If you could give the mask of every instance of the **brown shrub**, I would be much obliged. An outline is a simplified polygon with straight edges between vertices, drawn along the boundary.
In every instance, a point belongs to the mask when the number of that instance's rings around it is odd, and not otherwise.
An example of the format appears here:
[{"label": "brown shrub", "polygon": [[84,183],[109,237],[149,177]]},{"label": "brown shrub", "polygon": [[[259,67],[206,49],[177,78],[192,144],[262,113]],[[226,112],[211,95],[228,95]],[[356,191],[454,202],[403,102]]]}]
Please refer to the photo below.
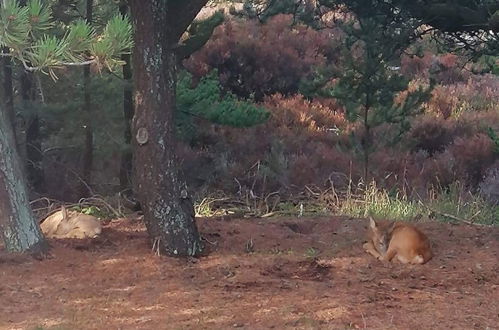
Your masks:
[{"label": "brown shrub", "polygon": [[272,112],[271,125],[278,127],[284,127],[311,132],[328,132],[340,130],[345,130],[349,128],[349,123],[346,118],[342,109],[333,108],[317,101],[308,101],[300,94],[289,97],[285,97],[280,94],[276,94],[265,99],[263,105]]},{"label": "brown shrub", "polygon": [[451,117],[447,119],[432,114],[428,114],[420,116],[415,119],[407,138],[412,151],[424,150],[431,156],[438,152],[442,152],[458,138],[462,138],[471,137],[476,134],[481,133],[486,133],[489,128],[499,129],[499,112],[495,111],[482,111],[478,112],[465,112],[460,116],[456,118]]},{"label": "brown shrub", "polygon": [[426,112],[434,113],[443,117],[443,118],[458,117],[466,113],[480,111],[492,111],[496,112],[499,107],[499,80],[491,75],[483,75],[479,76],[473,76],[464,82],[460,82],[452,85],[441,85],[436,87],[432,92],[432,96],[425,106]]},{"label": "brown shrub", "polygon": [[428,79],[430,76],[430,72],[434,72],[432,76],[438,84],[444,85],[453,84],[467,80],[470,76],[469,72],[463,69],[465,59],[450,53],[440,55],[436,55],[426,51],[422,57],[404,55],[401,59],[401,72],[405,75],[412,78],[418,77]]},{"label": "brown shrub", "polygon": [[216,29],[210,41],[199,51],[184,63],[185,67],[197,78],[204,76],[213,69],[217,68],[222,86],[239,96],[247,98],[254,94],[256,100],[262,100],[265,95],[271,95],[278,92],[287,95],[292,94],[298,91],[300,80],[316,68],[332,62],[336,52],[331,50],[335,43],[331,43],[331,31],[317,31],[302,25],[293,25],[293,15],[276,15],[263,24],[255,20],[240,21],[234,20],[229,21]]},{"label": "brown shrub", "polygon": [[423,163],[420,171],[419,178],[414,181],[420,185],[424,185],[425,188],[434,187],[444,188],[448,187],[457,180],[460,179],[456,171],[456,161],[454,155],[447,151],[435,155],[431,158],[427,158]]},{"label": "brown shrub", "polygon": [[459,138],[449,147],[449,151],[454,157],[456,161],[456,170],[459,177],[463,178],[474,187],[475,187],[481,182],[485,175],[488,168],[498,159],[498,155],[494,153],[494,145],[492,140],[486,135],[481,133],[469,138]]},{"label": "brown shrub", "polygon": [[409,136],[413,145],[413,150],[424,150],[431,156],[438,152],[442,152],[450,144],[451,144],[455,137],[455,122],[453,121],[446,120],[440,117],[430,116],[421,116],[412,127]]},{"label": "brown shrub", "polygon": [[499,205],[499,160],[493,164],[487,172],[485,177],[480,186],[480,192],[483,197],[490,203],[495,205]]}]

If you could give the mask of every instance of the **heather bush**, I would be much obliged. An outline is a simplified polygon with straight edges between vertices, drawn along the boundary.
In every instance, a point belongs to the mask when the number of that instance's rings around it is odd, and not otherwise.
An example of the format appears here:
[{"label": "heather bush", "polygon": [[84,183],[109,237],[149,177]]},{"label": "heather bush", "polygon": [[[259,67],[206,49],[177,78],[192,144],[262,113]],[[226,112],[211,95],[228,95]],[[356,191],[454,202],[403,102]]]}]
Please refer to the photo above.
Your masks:
[{"label": "heather bush", "polygon": [[298,94],[290,97],[285,97],[280,94],[276,94],[265,99],[263,106],[272,113],[271,120],[272,125],[281,129],[286,128],[294,131],[307,133],[318,138],[322,137],[328,139],[335,136],[339,136],[347,133],[352,129],[352,125],[348,121],[345,116],[343,109],[330,104],[325,104],[317,100],[311,101],[307,100],[302,96]]},{"label": "heather bush", "polygon": [[417,189],[420,187],[426,189],[433,187],[447,188],[454,182],[459,181],[467,187],[474,190],[483,179],[488,170],[498,158],[493,149],[493,143],[487,135],[478,132],[478,134],[466,137],[459,137],[442,152],[437,152],[431,156],[427,153],[422,153],[413,154],[412,160],[409,162],[410,166],[406,177],[412,187]]},{"label": "heather bush", "polygon": [[479,187],[479,190],[482,196],[490,203],[494,205],[499,205],[499,161],[496,161],[489,169]]},{"label": "heather bush", "polygon": [[459,177],[463,178],[473,187],[477,187],[482,180],[490,166],[499,158],[499,155],[495,154],[494,144],[490,137],[480,133],[470,138],[457,138],[455,142],[449,147],[449,151],[454,157],[456,161],[456,170]]},{"label": "heather bush", "polygon": [[401,58],[401,73],[413,79],[416,78],[424,78],[429,79],[430,77],[435,80],[436,83],[442,85],[448,85],[466,81],[471,75],[468,71],[463,69],[466,60],[454,54],[448,54],[437,55],[427,52],[426,52],[421,56],[414,56],[403,55]]},{"label": "heather bush", "polygon": [[442,85],[437,87],[433,90],[431,99],[427,102],[425,111],[433,113],[442,116],[443,118],[458,117],[467,112],[480,111],[496,111],[499,107],[499,80],[496,76],[488,75],[475,75],[465,81],[454,84]]},{"label": "heather bush", "polygon": [[218,69],[221,84],[226,89],[241,97],[247,98],[253,96],[258,100],[262,100],[264,96],[279,93],[286,95],[292,94],[298,91],[300,80],[317,67],[323,66],[334,61],[334,53],[331,49],[333,45],[329,31],[317,31],[302,25],[293,25],[293,15],[278,15],[271,18],[264,24],[256,20],[239,21],[234,19],[217,28],[212,37],[205,47],[184,62],[184,66],[198,79],[206,75],[213,69]]},{"label": "heather bush", "polygon": [[[304,186],[326,187],[334,176],[337,185],[345,187],[346,181],[340,178],[350,177],[355,181],[360,180],[362,138],[365,133],[357,118],[358,113],[348,112],[345,106],[351,103],[335,99],[332,95],[342,95],[337,74],[344,72],[346,58],[362,60],[361,47],[340,51],[341,41],[334,46],[331,40],[342,40],[348,36],[336,30],[316,31],[292,22],[291,16],[277,15],[268,18],[263,24],[253,20],[242,21],[234,19],[219,27],[203,49],[184,62],[185,67],[193,74],[194,82],[214,76],[213,70],[217,69],[221,87],[240,97],[254,97],[272,115],[264,125],[240,130],[201,122],[198,127],[195,148],[203,149],[204,164],[212,169],[209,180],[219,189],[240,189],[245,186],[262,193],[272,190],[289,191],[302,190]],[[420,57],[401,56],[400,61],[400,73],[412,81],[392,85],[404,87],[393,91],[392,109],[380,115],[369,135],[377,146],[368,152],[372,153],[371,175],[383,189],[402,189],[410,194],[414,191],[423,195],[430,187],[447,187],[457,180],[464,180],[469,187],[476,187],[494,159],[486,133],[489,128],[496,129],[499,124],[498,102],[499,80],[491,75],[477,75],[468,70],[464,59],[454,54],[434,54],[427,52]],[[399,117],[414,111],[418,102],[414,102],[412,95],[428,87],[430,79],[436,84],[431,96],[423,105],[423,114],[398,122]],[[391,110],[398,120],[390,120]],[[383,92],[382,99],[387,100],[387,92]],[[319,93],[328,88],[330,93]],[[392,83],[394,74],[389,74]]]},{"label": "heather bush", "polygon": [[486,109],[486,111],[466,111],[456,117],[450,117],[446,119],[433,113],[429,113],[416,117],[412,123],[411,128],[406,140],[406,145],[414,152],[421,150],[426,151],[430,156],[443,151],[458,138],[469,138],[478,133],[487,134],[490,130],[495,131],[499,130],[499,112]]},{"label": "heather bush", "polygon": [[453,142],[459,131],[456,126],[456,122],[452,120],[447,120],[437,116],[431,115],[424,115],[414,121],[409,136],[409,141],[414,151],[423,150],[427,152],[431,156],[436,153],[444,151],[447,146]]},{"label": "heather bush", "polygon": [[[301,191],[306,184],[324,188],[334,173],[347,174],[351,171],[354,178],[358,179],[353,155],[348,149],[348,137],[353,131],[353,127],[346,119],[341,109],[335,109],[318,101],[309,101],[298,95],[287,97],[277,94],[267,99],[260,105],[270,113],[270,118],[265,124],[253,127],[239,128],[202,123],[198,126],[200,133],[195,140],[202,138],[202,142],[181,146],[180,153],[189,182],[195,190],[209,184],[211,189],[228,191],[234,193],[242,189],[250,189],[256,194],[278,191],[286,192]],[[347,184],[345,180],[337,178],[333,175],[335,184],[339,186]],[[195,170],[199,166],[203,166],[202,170]]]}]

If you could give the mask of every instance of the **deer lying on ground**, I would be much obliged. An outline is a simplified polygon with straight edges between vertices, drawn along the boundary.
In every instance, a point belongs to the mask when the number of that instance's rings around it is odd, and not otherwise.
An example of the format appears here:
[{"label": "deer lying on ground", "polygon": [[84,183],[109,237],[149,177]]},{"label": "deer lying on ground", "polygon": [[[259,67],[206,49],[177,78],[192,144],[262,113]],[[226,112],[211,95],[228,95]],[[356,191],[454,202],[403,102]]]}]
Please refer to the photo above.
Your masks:
[{"label": "deer lying on ground", "polygon": [[432,258],[432,253],[429,240],[422,232],[412,225],[400,222],[386,223],[378,223],[371,218],[368,233],[368,242],[363,245],[364,249],[379,260],[391,262],[394,258],[404,264],[423,264]]},{"label": "deer lying on ground", "polygon": [[102,229],[100,221],[96,217],[73,211],[67,211],[63,205],[62,209],[44,219],[40,226],[41,229],[45,236],[49,238],[76,238],[80,239],[87,238],[94,238],[101,234]]}]

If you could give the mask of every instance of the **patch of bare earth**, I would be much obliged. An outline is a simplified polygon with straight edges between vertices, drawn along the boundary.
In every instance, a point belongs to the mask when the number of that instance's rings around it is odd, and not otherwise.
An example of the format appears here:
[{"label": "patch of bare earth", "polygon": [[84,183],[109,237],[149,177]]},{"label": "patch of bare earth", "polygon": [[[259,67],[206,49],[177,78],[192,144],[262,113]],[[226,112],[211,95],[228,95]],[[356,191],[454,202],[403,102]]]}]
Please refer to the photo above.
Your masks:
[{"label": "patch of bare earth", "polygon": [[362,245],[367,221],[338,218],[255,220],[200,219],[199,224],[210,254],[199,259],[183,260],[155,256],[150,250],[142,224],[125,220],[113,222],[105,227],[101,238],[91,241],[51,241],[53,258],[42,261],[0,253],[0,329],[6,329],[140,329],[338,329],[353,328],[386,329],[496,329],[499,322],[498,264],[499,246],[499,228],[448,225],[437,223],[426,223],[418,225],[432,239],[435,257],[423,266],[385,265],[363,252]]}]

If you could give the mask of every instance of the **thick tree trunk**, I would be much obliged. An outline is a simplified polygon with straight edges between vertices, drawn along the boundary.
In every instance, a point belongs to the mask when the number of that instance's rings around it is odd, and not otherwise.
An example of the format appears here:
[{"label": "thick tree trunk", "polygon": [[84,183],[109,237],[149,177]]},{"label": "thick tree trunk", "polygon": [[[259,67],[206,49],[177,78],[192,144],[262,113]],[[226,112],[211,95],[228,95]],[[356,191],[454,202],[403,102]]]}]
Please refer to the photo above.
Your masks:
[{"label": "thick tree trunk", "polygon": [[40,230],[29,204],[28,196],[21,163],[15,147],[14,133],[5,112],[0,108],[0,213],[0,230],[6,249],[13,252],[29,252],[35,254],[45,253],[48,247]]},{"label": "thick tree trunk", "polygon": [[[83,151],[82,168],[82,176],[83,182],[80,190],[82,196],[88,196],[91,192],[87,190],[91,183],[91,175],[93,163],[93,133],[92,116],[91,93],[90,86],[91,78],[89,65],[83,68],[83,85],[84,99],[83,110],[85,113],[84,119],[85,123],[84,126],[85,138]],[[93,0],[86,0],[86,19],[89,24],[92,24],[93,16]]]},{"label": "thick tree trunk", "polygon": [[[134,69],[133,73],[135,85],[135,113],[132,126],[134,155],[134,181],[138,198],[144,211],[144,218],[148,232],[158,252],[176,256],[191,256],[199,254],[202,250],[200,238],[195,222],[193,205],[188,193],[186,183],[181,174],[175,154],[174,119],[176,76],[176,59],[174,51],[181,34],[189,25],[181,19],[192,20],[195,16],[195,9],[200,10],[206,1],[153,1],[147,2],[132,0],[130,4],[135,26]],[[186,27],[182,31],[180,27]]]},{"label": "thick tree trunk", "polygon": [[[125,81],[123,95],[123,112],[125,121],[124,136],[124,140],[126,147],[123,151],[121,156],[120,177],[120,187],[122,191],[131,188],[132,160],[132,153],[130,148],[131,144],[131,136],[132,138],[131,129],[132,121],[134,113],[133,100],[133,95],[131,82],[132,78],[131,63],[130,64],[131,56],[128,54],[124,54],[121,59],[126,63],[123,67],[123,78]],[[120,4],[120,13],[123,15],[127,15],[128,11],[128,4]]]}]

